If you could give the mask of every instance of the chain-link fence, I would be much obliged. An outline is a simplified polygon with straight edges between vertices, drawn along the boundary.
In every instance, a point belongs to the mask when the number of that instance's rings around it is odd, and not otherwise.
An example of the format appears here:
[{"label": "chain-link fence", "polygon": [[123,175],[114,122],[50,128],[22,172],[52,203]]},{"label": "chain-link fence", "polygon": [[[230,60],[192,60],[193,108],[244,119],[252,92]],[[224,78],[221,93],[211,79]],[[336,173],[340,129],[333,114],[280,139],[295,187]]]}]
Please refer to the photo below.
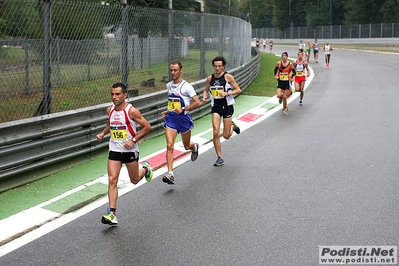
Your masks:
[{"label": "chain-link fence", "polygon": [[211,61],[217,55],[224,55],[228,62],[227,69],[238,67],[251,59],[251,25],[245,21],[234,17],[172,10],[146,9],[130,6],[110,5],[54,0],[0,0],[0,123],[10,121],[80,108],[110,102],[110,88],[113,83],[123,82],[128,85],[130,97],[166,89],[165,85],[169,80],[169,64],[175,60],[181,61],[184,68],[183,78],[190,82],[202,79],[213,72]]},{"label": "chain-link fence", "polygon": [[279,31],[274,28],[257,28],[252,30],[252,38],[273,39],[333,39],[356,38],[392,38],[399,37],[399,23],[381,23],[379,24],[362,24],[350,26],[345,25],[319,26],[314,28],[308,27],[294,27],[288,28],[283,31]]}]

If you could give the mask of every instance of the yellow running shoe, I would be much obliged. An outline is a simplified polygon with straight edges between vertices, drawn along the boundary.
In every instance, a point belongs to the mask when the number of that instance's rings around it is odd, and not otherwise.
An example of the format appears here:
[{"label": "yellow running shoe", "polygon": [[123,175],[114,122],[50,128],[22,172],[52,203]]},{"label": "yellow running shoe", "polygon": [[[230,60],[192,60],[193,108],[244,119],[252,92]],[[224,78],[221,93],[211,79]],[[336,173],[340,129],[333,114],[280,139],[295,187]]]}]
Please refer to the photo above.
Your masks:
[{"label": "yellow running shoe", "polygon": [[103,215],[101,221],[104,224],[113,225],[117,225],[118,223],[118,221],[115,213],[111,212],[107,215]]}]

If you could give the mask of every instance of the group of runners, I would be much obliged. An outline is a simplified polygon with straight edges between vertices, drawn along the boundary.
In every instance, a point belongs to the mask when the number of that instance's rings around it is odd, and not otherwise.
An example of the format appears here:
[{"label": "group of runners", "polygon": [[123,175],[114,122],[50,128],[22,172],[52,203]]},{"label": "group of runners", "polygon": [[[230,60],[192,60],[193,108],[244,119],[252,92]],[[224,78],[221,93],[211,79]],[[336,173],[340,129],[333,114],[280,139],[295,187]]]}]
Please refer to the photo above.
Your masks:
[{"label": "group of runners", "polygon": [[263,49],[266,49],[267,44],[269,47],[269,51],[272,52],[273,47],[273,43],[274,43],[273,39],[271,39],[268,41],[265,39],[263,39],[255,38],[255,43],[257,48],[260,49],[263,45]]},{"label": "group of runners", "polygon": [[[96,137],[98,141],[102,141],[105,135],[110,134],[108,162],[108,193],[109,207],[107,213],[101,217],[101,222],[110,225],[117,225],[116,208],[118,193],[117,185],[122,165],[125,163],[130,180],[133,184],[137,184],[144,177],[148,182],[152,180],[153,174],[152,168],[148,162],[144,162],[139,167],[139,155],[138,142],[151,131],[151,127],[147,120],[141,115],[140,111],[127,102],[128,92],[126,86],[122,83],[115,83],[111,89],[111,97],[113,104],[106,109],[108,120],[106,126]],[[172,79],[166,86],[168,96],[167,107],[161,114],[164,119],[164,123],[166,142],[166,158],[167,172],[162,176],[162,181],[173,186],[175,178],[173,171],[175,137],[180,133],[184,148],[191,153],[191,160],[195,161],[198,157],[199,144],[191,142],[191,133],[194,123],[190,115],[191,111],[201,106],[201,102],[193,86],[182,78],[183,68],[181,62],[175,61],[170,64],[169,69]],[[214,166],[224,166],[224,161],[221,149],[220,131],[223,122],[223,131],[222,135],[225,139],[229,139],[233,133],[240,134],[240,128],[233,122],[232,118],[234,111],[234,95],[240,94],[241,90],[233,76],[225,71],[226,61],[224,57],[218,56],[211,61],[215,72],[207,78],[202,100],[205,104],[210,99],[211,107],[214,148],[217,156]],[[142,128],[137,132],[137,126]]]},{"label": "group of runners", "polygon": [[[108,171],[108,192],[109,208],[107,213],[101,217],[102,224],[117,225],[116,206],[118,195],[117,185],[122,165],[125,163],[130,180],[133,184],[137,184],[144,177],[148,182],[152,180],[153,174],[152,168],[148,162],[144,162],[139,167],[139,153],[138,142],[151,131],[151,126],[138,110],[127,101],[128,93],[126,85],[122,83],[115,83],[111,89],[111,97],[113,104],[106,109],[108,118],[106,126],[96,137],[98,141],[102,141],[105,135],[110,134],[109,151],[107,167]],[[166,160],[167,172],[162,176],[162,181],[173,186],[175,180],[173,169],[175,139],[180,133],[184,148],[191,153],[191,160],[195,161],[198,157],[199,144],[191,141],[191,133],[194,123],[189,112],[200,107],[202,103],[193,86],[182,78],[183,68],[181,62],[175,61],[170,64],[169,69],[172,79],[166,86],[168,97],[167,108],[161,114],[164,119],[164,123],[166,143]],[[233,122],[232,117],[234,113],[234,96],[240,94],[241,90],[233,76],[225,71],[226,61],[223,56],[217,56],[212,61],[214,73],[208,76],[205,89],[203,93],[202,102],[206,103],[210,98],[211,106],[213,137],[213,143],[217,158],[213,166],[221,166],[225,164],[221,149],[220,132],[221,126],[223,122],[223,131],[222,135],[225,139],[229,139],[233,133],[240,134],[240,128]],[[306,59],[309,59],[308,46],[305,44],[299,48],[297,59],[293,62],[288,61],[288,52],[282,52],[281,60],[277,62],[274,72],[277,83],[277,96],[283,105],[283,113],[288,114],[287,100],[291,95],[291,79],[295,76],[295,91],[300,92],[300,100],[298,104],[302,105],[305,81],[310,74],[308,62],[303,56],[306,49]],[[326,66],[329,66],[331,46],[327,41],[324,49],[326,56]],[[316,63],[318,59],[318,44],[316,39],[312,45]],[[142,128],[137,132],[138,126]]]},{"label": "group of runners", "polygon": [[[310,56],[312,48],[315,62],[318,63],[319,45],[317,38],[316,40],[312,43],[308,40],[303,41],[302,39],[298,44],[298,50],[304,53],[304,59],[308,61],[309,63],[310,59]],[[323,48],[325,56],[325,59],[326,67],[329,68],[330,59],[331,53],[331,51],[333,51],[332,47],[329,42],[330,41],[326,41],[326,43],[324,47]]]},{"label": "group of runners", "polygon": [[[309,40],[303,42],[301,39],[298,45],[297,59],[293,62],[289,61],[287,52],[283,52],[281,56],[281,60],[277,62],[274,71],[275,78],[277,81],[277,90],[276,95],[279,100],[279,104],[283,103],[282,113],[287,115],[289,109],[287,103],[288,98],[292,95],[293,91],[301,93],[300,94],[299,106],[303,105],[304,90],[306,78],[310,76],[310,70],[308,64],[310,57],[311,48],[313,49],[314,59],[317,64],[318,62],[319,44],[316,38],[315,41],[312,45]],[[329,68],[330,64],[331,52],[333,49],[328,40],[323,48],[325,56],[326,68]],[[292,80],[294,76],[295,89],[292,89]]]}]

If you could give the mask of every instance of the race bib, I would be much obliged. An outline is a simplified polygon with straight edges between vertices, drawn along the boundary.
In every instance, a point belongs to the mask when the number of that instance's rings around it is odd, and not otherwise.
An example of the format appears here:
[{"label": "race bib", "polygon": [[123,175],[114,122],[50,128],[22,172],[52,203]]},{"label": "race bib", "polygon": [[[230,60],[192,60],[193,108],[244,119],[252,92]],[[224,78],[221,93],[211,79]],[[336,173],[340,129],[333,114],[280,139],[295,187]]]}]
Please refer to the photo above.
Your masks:
[{"label": "race bib", "polygon": [[225,97],[221,96],[221,94],[224,90],[223,87],[211,87],[210,90],[211,91],[211,95],[212,95],[214,99],[221,99]]},{"label": "race bib", "polygon": [[304,74],[304,72],[302,71],[297,71],[296,74],[298,76],[303,76]]},{"label": "race bib", "polygon": [[112,140],[117,141],[125,141],[127,138],[127,130],[126,126],[110,126],[110,135],[112,139]]},{"label": "race bib", "polygon": [[288,75],[288,73],[280,73],[279,75],[279,79],[282,81],[288,81],[289,80]]},{"label": "race bib", "polygon": [[176,109],[181,108],[180,98],[176,97],[169,97],[168,100],[168,110],[171,111],[175,110]]}]

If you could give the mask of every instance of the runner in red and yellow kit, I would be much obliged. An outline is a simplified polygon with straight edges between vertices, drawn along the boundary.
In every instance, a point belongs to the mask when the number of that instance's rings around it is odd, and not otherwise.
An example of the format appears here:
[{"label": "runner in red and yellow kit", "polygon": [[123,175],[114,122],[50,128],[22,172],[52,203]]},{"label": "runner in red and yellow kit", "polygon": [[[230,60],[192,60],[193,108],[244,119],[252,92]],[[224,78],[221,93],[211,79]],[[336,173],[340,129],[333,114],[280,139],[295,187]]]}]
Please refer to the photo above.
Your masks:
[{"label": "runner in red and yellow kit", "polygon": [[[300,92],[300,99],[299,103],[301,107],[304,94],[304,84],[305,86],[306,77],[309,77],[310,73],[310,72],[307,61],[303,59],[303,52],[298,52],[298,58],[295,62],[294,66],[295,66],[296,73],[295,78],[295,90],[296,92]],[[306,74],[305,72],[306,69]]]},{"label": "runner in red and yellow kit", "polygon": [[291,80],[293,75],[295,75],[295,68],[293,64],[289,61],[288,60],[288,54],[287,52],[283,52],[280,61],[278,61],[274,70],[275,78],[277,81],[277,92],[276,94],[279,99],[280,104],[282,101],[283,105],[283,110],[281,111],[285,114],[289,113],[288,112],[287,99],[291,96],[292,92],[291,91]]}]

